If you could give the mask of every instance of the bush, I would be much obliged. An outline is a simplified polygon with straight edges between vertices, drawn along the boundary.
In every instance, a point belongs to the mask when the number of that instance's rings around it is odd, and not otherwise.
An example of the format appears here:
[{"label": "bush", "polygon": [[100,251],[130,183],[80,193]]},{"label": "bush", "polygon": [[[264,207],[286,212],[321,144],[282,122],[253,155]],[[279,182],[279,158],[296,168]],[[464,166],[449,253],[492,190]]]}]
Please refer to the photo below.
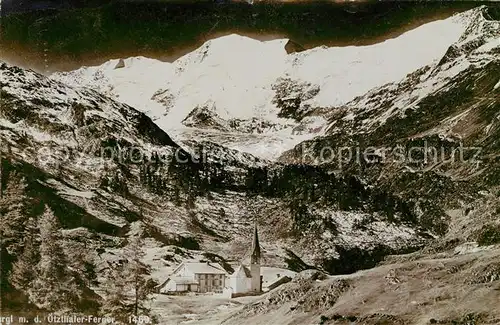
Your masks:
[{"label": "bush", "polygon": [[484,246],[496,244],[500,243],[500,225],[485,225],[481,230],[478,236],[477,241],[480,246]]}]

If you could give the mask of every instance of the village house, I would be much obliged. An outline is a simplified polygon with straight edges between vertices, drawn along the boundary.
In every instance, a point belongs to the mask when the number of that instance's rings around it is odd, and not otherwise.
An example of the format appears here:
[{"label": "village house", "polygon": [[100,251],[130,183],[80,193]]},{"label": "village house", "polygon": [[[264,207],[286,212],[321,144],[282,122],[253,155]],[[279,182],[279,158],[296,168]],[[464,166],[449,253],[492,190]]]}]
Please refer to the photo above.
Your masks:
[{"label": "village house", "polygon": [[222,293],[226,283],[227,273],[219,264],[206,262],[204,263],[182,263],[174,270],[172,274],[164,283],[159,286],[159,293],[184,292],[189,292],[208,293],[206,292]]},{"label": "village house", "polygon": [[205,293],[227,293],[231,296],[250,294],[254,294],[262,292],[261,257],[261,252],[259,243],[257,226],[255,226],[252,247],[250,268],[240,264],[236,269],[233,274],[229,276],[224,269],[218,263],[192,263],[188,262],[182,263],[175,269],[167,280],[156,288],[158,293],[184,293],[188,292]]}]

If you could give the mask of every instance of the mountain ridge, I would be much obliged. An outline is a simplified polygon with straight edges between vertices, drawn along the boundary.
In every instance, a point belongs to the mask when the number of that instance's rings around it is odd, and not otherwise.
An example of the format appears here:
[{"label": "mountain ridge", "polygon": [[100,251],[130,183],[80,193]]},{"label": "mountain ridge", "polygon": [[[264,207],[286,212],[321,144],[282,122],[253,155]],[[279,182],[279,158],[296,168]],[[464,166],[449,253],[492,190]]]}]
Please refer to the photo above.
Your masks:
[{"label": "mountain ridge", "polygon": [[[51,77],[73,85],[91,87],[129,104],[148,114],[161,128],[182,136],[182,122],[195,107],[210,107],[222,120],[238,119],[243,121],[256,118],[272,125],[280,125],[276,131],[270,130],[266,132],[288,139],[281,144],[289,146],[316,135],[325,126],[323,121],[312,112],[317,108],[336,107],[374,87],[398,80],[414,70],[442,57],[449,45],[462,35],[468,22],[478,8],[445,20],[429,23],[395,38],[372,46],[337,48],[321,47],[290,54],[285,49],[287,39],[262,42],[235,34],[208,41],[198,49],[180,58],[171,64],[141,57],[125,59],[125,68],[114,69],[118,61],[114,60],[99,67],[89,67],[66,73],[55,73]],[[440,29],[430,52],[414,46],[421,37],[431,34],[433,29]],[[402,56],[411,58],[403,64],[395,66],[394,61],[387,53],[398,57]],[[303,132],[300,138],[294,137],[294,129],[316,130]],[[369,71],[378,78],[362,78]],[[242,138],[249,131],[239,129]],[[232,48],[233,54],[228,56],[227,48]],[[302,120],[304,115],[309,115],[307,122]],[[255,154],[250,147],[245,151]],[[239,148],[244,150],[244,145],[238,144]],[[414,51],[420,51],[417,56]],[[266,60],[261,60],[263,54]]]}]

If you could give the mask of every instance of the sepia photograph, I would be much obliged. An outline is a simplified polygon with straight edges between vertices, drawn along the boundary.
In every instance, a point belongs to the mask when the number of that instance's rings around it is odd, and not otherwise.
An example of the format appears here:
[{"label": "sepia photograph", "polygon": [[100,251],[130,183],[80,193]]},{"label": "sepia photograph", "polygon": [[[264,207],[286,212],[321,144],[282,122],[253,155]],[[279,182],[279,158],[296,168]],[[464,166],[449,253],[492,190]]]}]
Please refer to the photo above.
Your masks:
[{"label": "sepia photograph", "polygon": [[0,324],[119,325],[500,325],[500,1],[268,0],[0,0]]}]

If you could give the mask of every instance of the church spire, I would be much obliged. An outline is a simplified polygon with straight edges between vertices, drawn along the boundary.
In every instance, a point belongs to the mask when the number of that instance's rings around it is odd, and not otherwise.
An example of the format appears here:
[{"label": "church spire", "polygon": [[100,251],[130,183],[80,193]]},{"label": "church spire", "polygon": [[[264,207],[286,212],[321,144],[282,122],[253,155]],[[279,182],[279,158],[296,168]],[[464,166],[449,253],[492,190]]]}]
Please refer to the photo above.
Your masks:
[{"label": "church spire", "polygon": [[258,235],[257,223],[255,223],[254,229],[254,233],[252,246],[251,263],[250,267],[251,275],[251,291],[256,292],[262,292],[262,284],[261,267],[260,262],[261,264],[261,251],[259,242]]},{"label": "church spire", "polygon": [[254,229],[254,233],[252,246],[251,263],[252,264],[260,264],[261,256],[260,246],[259,242],[258,235],[257,223],[255,223]]}]

